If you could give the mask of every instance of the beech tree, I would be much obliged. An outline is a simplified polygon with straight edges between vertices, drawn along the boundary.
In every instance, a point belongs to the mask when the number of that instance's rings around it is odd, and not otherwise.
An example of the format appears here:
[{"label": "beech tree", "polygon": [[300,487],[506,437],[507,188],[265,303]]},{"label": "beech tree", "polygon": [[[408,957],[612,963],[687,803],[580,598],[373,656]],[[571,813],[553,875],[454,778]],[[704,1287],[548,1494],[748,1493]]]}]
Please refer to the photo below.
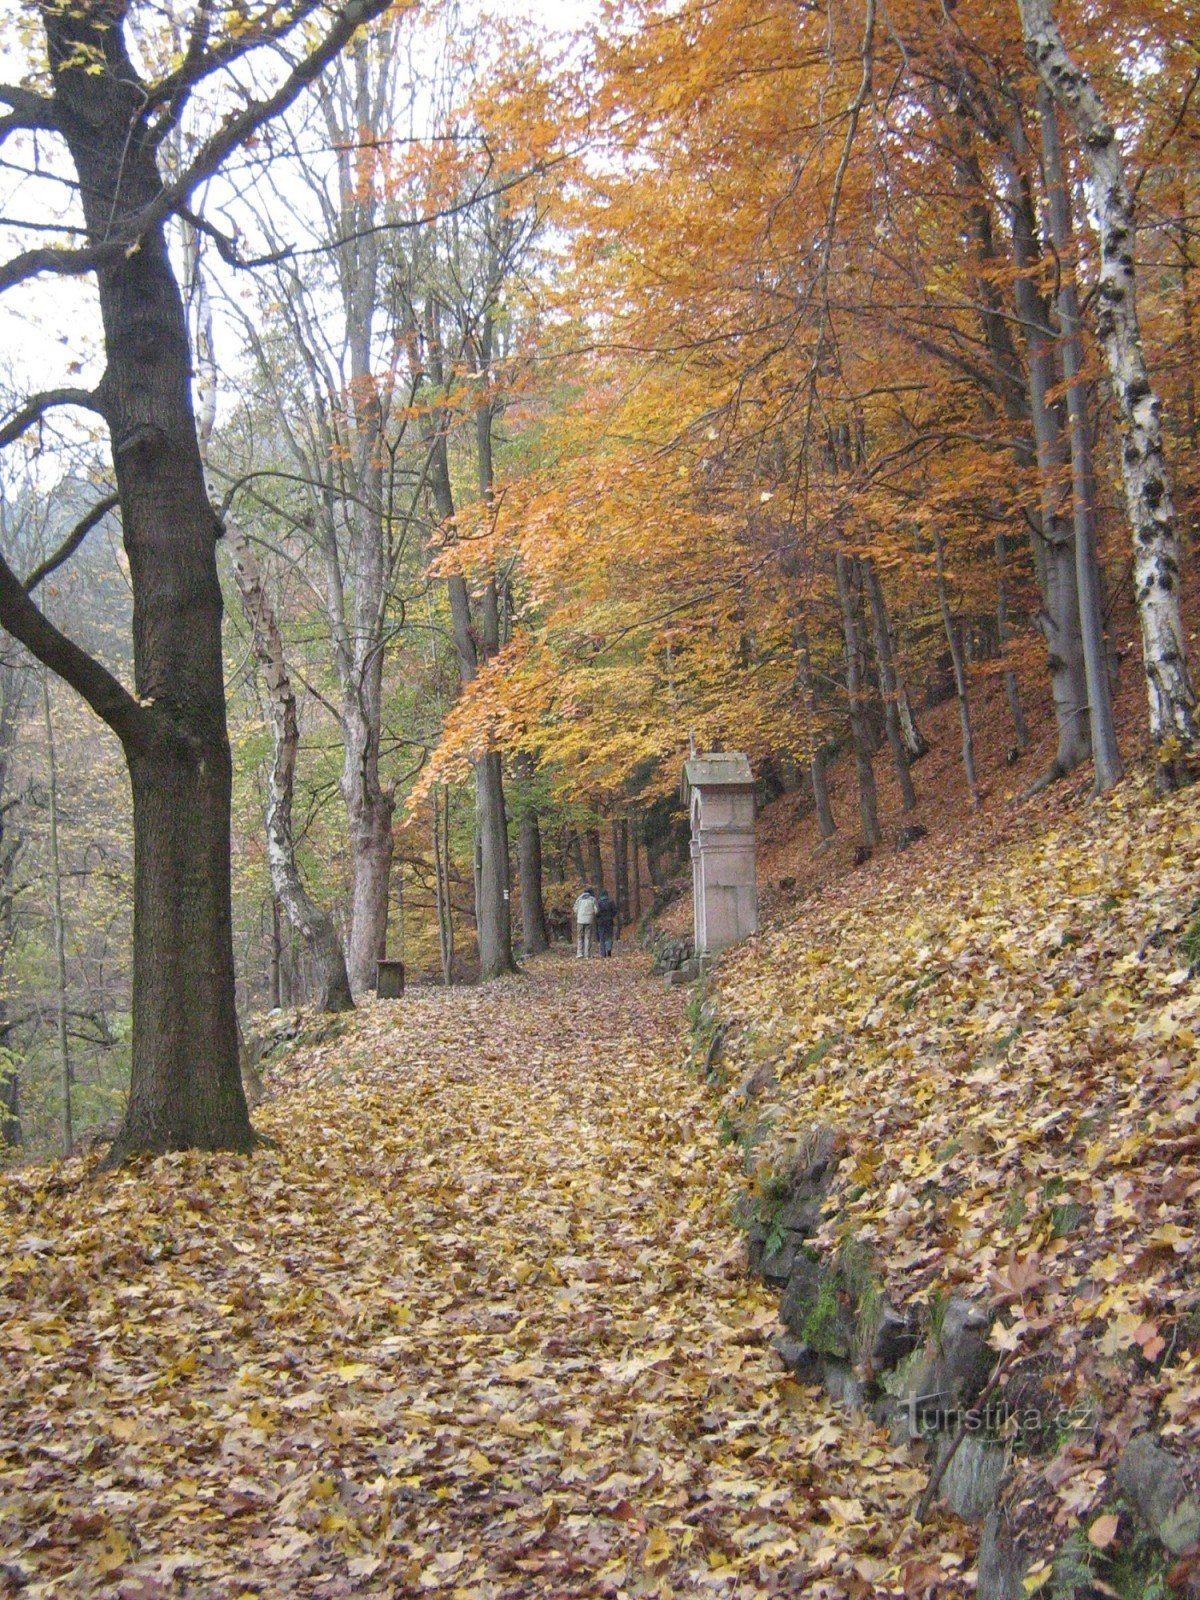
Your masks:
[{"label": "beech tree", "polygon": [[0,290],[9,292],[39,276],[92,276],[98,293],[106,366],[94,390],[60,388],[32,395],[0,429],[0,446],[19,438],[54,406],[78,406],[101,417],[108,429],[133,595],[133,690],[46,619],[11,568],[0,563],[0,623],[77,692],[120,739],[132,788],[135,857],[132,1074],[127,1112],[109,1157],[186,1147],[248,1149],[254,1142],[239,1069],[230,904],[231,759],[227,734],[216,545],[221,530],[206,492],[190,389],[191,362],[185,313],[165,234],[171,217],[189,214],[192,194],[269,121],[292,103],[387,0],[346,0],[271,87],[242,100],[177,174],[165,176],[162,148],[193,92],[260,46],[282,47],[317,22],[317,0],[235,16],[222,33],[208,4],[198,6],[183,57],[157,73],[138,66],[130,43],[139,20],[132,4],[51,4],[39,8],[49,81],[0,87],[0,137],[29,133],[62,149],[75,175],[84,242],[37,244],[0,265]]},{"label": "beech tree", "polygon": [[1117,134],[1087,74],[1072,59],[1057,27],[1049,0],[1018,0],[1027,49],[1050,95],[1061,106],[1079,136],[1091,176],[1100,247],[1097,287],[1097,328],[1122,426],[1123,444],[1120,454],[1127,512],[1134,544],[1134,581],[1142,633],[1143,661],[1149,698],[1151,736],[1158,754],[1158,781],[1162,788],[1174,788],[1190,777],[1198,739],[1195,695],[1189,676],[1179,598],[1180,582],[1178,542],[1170,476],[1163,448],[1161,405],[1151,383],[1144,354],[1136,297],[1135,259],[1136,219]]}]

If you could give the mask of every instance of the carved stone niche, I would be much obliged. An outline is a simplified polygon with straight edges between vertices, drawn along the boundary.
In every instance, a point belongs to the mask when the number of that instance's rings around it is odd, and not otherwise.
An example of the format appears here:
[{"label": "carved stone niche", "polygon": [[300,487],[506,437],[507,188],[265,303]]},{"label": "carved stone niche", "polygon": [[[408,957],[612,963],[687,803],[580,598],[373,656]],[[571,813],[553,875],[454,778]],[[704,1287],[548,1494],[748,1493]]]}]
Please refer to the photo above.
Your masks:
[{"label": "carved stone niche", "polygon": [[694,906],[695,950],[701,961],[759,930],[756,874],[754,781],[747,755],[734,751],[693,756],[684,764],[683,795],[690,812]]}]

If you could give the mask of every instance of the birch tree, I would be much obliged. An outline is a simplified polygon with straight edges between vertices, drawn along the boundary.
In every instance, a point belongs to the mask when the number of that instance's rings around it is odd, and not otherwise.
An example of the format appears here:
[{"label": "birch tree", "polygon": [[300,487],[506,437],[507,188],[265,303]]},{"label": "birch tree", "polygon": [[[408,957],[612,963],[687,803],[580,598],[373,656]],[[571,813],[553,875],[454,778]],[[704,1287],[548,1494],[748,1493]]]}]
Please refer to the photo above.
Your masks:
[{"label": "birch tree", "polygon": [[1197,741],[1196,701],[1189,675],[1181,616],[1178,536],[1169,473],[1163,448],[1160,402],[1153,389],[1144,355],[1137,307],[1135,261],[1136,219],[1132,194],[1125,175],[1119,139],[1087,74],[1073,60],[1058,29],[1049,0],[1018,0],[1027,52],[1047,88],[1077,133],[1089,171],[1099,238],[1099,262],[1096,290],[1097,328],[1122,429],[1121,461],[1127,515],[1133,538],[1134,580],[1159,786],[1170,790],[1192,777]]}]

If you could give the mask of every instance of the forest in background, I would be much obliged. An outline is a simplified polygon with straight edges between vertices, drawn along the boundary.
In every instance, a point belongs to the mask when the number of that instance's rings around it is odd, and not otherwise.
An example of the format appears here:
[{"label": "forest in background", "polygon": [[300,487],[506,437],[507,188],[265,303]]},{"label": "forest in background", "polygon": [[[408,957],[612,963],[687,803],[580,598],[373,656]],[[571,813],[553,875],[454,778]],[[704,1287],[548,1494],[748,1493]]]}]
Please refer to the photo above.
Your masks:
[{"label": "forest in background", "polygon": [[[273,1004],[349,1005],[385,950],[442,981],[489,978],[542,946],[583,881],[604,876],[632,922],[685,856],[674,795],[687,745],[747,749],[766,794],[799,788],[821,825],[881,845],[875,769],[884,762],[916,815],[927,702],[957,701],[964,808],[984,803],[972,715],[985,680],[1004,683],[1012,760],[1032,787],[1092,762],[1101,791],[1148,751],[1164,789],[1191,776],[1196,725],[1179,603],[1194,564],[1198,496],[1195,328],[1200,63],[1184,6],[1060,7],[1056,24],[1043,7],[714,4],[612,8],[591,30],[559,38],[448,6],[347,19],[342,54],[247,138],[222,173],[203,164],[256,75],[213,76],[156,131],[157,173],[194,179],[165,229],[165,254],[182,289],[198,454],[217,521],[232,778],[232,941],[242,1019]],[[133,818],[118,745],[71,692],[10,641],[0,684],[4,1040],[9,1140],[37,1155],[121,1114],[132,1059]],[[101,362],[86,313],[46,331],[45,288],[11,363],[3,461],[3,557],[25,586],[37,575],[42,611],[119,681],[133,681],[131,565],[95,405]],[[80,203],[31,108],[7,90],[8,236],[33,252],[49,225],[79,232]],[[195,68],[200,11],[131,13],[130,48],[148,82]],[[31,47],[30,97],[104,62],[105,37],[72,60]],[[1144,674],[1149,712],[1122,751],[1111,712],[1114,683]],[[855,766],[857,815],[832,814],[825,768],[843,752]],[[249,12],[231,35],[249,51],[276,23]]]}]

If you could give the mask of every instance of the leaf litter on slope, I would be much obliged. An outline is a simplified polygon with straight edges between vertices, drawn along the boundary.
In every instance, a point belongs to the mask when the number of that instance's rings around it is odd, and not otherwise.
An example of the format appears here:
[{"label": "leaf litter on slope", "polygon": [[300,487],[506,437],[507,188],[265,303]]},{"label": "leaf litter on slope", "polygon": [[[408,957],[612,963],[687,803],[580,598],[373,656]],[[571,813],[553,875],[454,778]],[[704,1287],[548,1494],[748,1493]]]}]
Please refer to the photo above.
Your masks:
[{"label": "leaf litter on slope", "polygon": [[445,1595],[474,1600],[532,1595],[815,1596],[964,1593],[965,1538],[958,1528],[915,1529],[906,1519],[922,1475],[880,1435],[787,1378],[766,1343],[777,1317],[772,1298],[746,1279],[730,1209],[739,1174],[717,1141],[710,1099],[680,1068],[680,999],[646,978],[640,956],[599,964],[544,958],[521,976],[480,990],[423,990],[365,1009],[337,1041],[294,1053],[275,1068],[258,1124],[279,1144],[252,1157],[182,1154],[103,1177],[79,1160],[3,1180],[1,1511],[6,1581],[29,1596]]},{"label": "leaf litter on slope", "polygon": [[1034,1538],[1053,1548],[1097,1513],[1119,1450],[1131,1434],[1151,1426],[1193,1461],[1200,1438],[1200,1293],[1195,1272],[1200,1166],[1200,977],[1188,970],[1186,931],[1200,913],[1200,789],[1156,801],[1145,781],[1132,780],[1082,810],[1043,806],[987,846],[971,838],[922,862],[905,859],[867,885],[831,892],[723,963],[713,999],[726,1023],[726,1118],[746,1137],[748,1181],[761,1190],[787,1170],[807,1134],[820,1124],[836,1130],[841,1150],[819,1246],[831,1253],[848,1243],[871,1256],[879,1287],[899,1303],[934,1305],[952,1291],[978,1297],[999,1311],[992,1343],[1014,1355],[1007,1388],[1048,1417],[1074,1415],[1082,1422],[1017,1458],[1014,1492]]}]

